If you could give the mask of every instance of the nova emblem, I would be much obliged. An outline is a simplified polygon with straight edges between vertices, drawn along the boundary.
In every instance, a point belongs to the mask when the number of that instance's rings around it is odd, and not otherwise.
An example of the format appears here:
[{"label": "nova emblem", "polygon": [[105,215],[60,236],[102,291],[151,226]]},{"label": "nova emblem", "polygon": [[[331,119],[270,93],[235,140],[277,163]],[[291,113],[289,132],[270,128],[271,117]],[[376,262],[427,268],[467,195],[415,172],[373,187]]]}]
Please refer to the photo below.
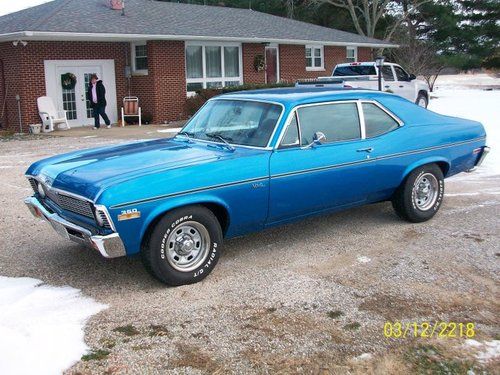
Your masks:
[{"label": "nova emblem", "polygon": [[141,212],[136,209],[131,209],[129,210],[121,211],[121,214],[118,215],[118,221],[122,221],[134,219],[142,217],[141,216]]},{"label": "nova emblem", "polygon": [[261,188],[265,187],[265,184],[262,182],[254,182],[256,183],[252,183],[252,188],[257,189],[257,188]]}]

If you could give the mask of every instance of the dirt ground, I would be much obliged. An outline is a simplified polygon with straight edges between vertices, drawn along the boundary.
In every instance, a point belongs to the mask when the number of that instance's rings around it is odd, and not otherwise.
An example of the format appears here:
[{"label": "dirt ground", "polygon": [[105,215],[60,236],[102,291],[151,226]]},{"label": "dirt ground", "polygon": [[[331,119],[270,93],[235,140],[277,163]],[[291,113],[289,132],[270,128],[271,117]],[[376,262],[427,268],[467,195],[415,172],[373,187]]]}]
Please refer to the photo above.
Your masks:
[{"label": "dirt ground", "polygon": [[[76,149],[121,142],[107,137],[66,136],[40,139],[19,137],[0,142],[0,202],[2,206],[0,248],[0,275],[38,278],[51,285],[69,285],[109,307],[87,322],[85,341],[93,350],[67,372],[72,374],[185,373],[277,373],[352,374],[455,373],[499,373],[500,357],[487,354],[488,345],[497,345],[499,339],[500,175],[478,178],[467,176],[447,180],[445,201],[436,217],[427,223],[409,224],[398,219],[389,203],[380,203],[306,221],[227,241],[219,263],[213,273],[201,283],[170,289],[151,278],[138,259],[104,259],[97,253],[62,239],[46,224],[32,217],[21,201],[31,190],[23,175],[30,163],[47,156]],[[383,335],[386,322],[420,323],[435,322],[475,323],[475,342],[466,341],[466,337],[427,338],[423,337],[387,338]]]}]

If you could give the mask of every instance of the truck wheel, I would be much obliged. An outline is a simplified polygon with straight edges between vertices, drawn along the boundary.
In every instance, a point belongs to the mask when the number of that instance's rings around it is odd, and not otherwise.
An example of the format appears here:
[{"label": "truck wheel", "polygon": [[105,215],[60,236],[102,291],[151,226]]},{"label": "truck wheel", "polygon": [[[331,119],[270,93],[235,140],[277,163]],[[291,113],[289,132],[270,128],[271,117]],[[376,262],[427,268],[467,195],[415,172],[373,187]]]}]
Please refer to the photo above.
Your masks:
[{"label": "truck wheel", "polygon": [[197,205],[180,208],[167,213],[155,226],[150,236],[149,241],[142,250],[142,256],[145,267],[158,279],[169,286],[177,286],[199,282],[205,278],[213,269],[218,261],[223,238],[220,225],[214,214],[205,207]]},{"label": "truck wheel", "polygon": [[444,178],[443,173],[439,167],[435,164],[429,164],[418,168],[411,172],[395,193],[392,199],[392,205],[399,217],[410,222],[417,223],[426,221],[432,218],[440,208],[444,194]]},{"label": "truck wheel", "polygon": [[428,100],[426,95],[422,93],[419,93],[416,100],[416,104],[424,108],[427,108],[428,104]]}]

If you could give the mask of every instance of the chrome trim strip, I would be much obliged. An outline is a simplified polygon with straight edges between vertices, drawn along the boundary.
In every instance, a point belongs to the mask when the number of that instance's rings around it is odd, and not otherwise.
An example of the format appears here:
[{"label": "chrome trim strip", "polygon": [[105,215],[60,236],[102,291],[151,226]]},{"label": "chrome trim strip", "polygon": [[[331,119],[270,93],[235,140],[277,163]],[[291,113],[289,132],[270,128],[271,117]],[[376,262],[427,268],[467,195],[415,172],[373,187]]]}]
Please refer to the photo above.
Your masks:
[{"label": "chrome trim strip", "polygon": [[[398,128],[404,126],[404,122],[386,108],[381,104],[375,100],[369,99],[348,99],[346,100],[333,100],[325,102],[320,102],[310,103],[299,105],[295,107],[290,111],[284,126],[276,143],[273,148],[274,150],[278,149],[285,134],[286,130],[290,123],[293,114],[297,112],[297,117],[299,124],[299,130],[300,128],[300,117],[297,111],[301,108],[306,107],[337,104],[350,103],[356,103],[357,107],[360,125],[361,139],[366,139],[366,133],[364,115],[362,108],[362,103],[370,103],[375,105],[382,110],[392,118],[399,124]],[[337,142],[327,142],[328,144]],[[351,140],[345,140],[348,141],[353,141]],[[342,141],[336,141],[339,142],[344,142]],[[290,147],[289,149],[294,147]]]},{"label": "chrome trim strip", "polygon": [[[72,223],[64,219],[55,213],[51,213],[34,197],[27,197],[24,201],[31,213],[37,218],[47,221],[55,228],[53,223],[63,226],[66,232],[65,235],[57,231],[55,231],[64,238],[72,240],[74,242],[87,245],[99,251],[101,255],[107,258],[113,258],[127,255],[123,242],[117,232],[106,236],[98,235],[94,235],[87,229]],[[81,238],[72,234],[67,231],[68,228],[81,234]]]},{"label": "chrome trim strip", "polygon": [[490,152],[491,148],[487,146],[484,146],[480,157],[476,164],[475,163],[474,167],[466,171],[467,172],[473,172],[477,170],[477,169],[483,162],[488,153]]},{"label": "chrome trim strip", "polygon": [[[329,166],[306,169],[298,171],[289,172],[273,175],[272,174],[271,178],[279,178],[292,175],[319,171],[338,168],[353,165],[371,162],[375,161],[388,159],[396,157],[409,155],[422,153],[439,149],[441,149],[464,144],[471,143],[485,139],[484,138],[477,138],[473,140],[451,143],[446,145],[440,146],[434,146],[418,150],[415,150],[387,155],[379,157],[344,163],[331,165]],[[291,149],[287,149],[283,151],[287,151]]]},{"label": "chrome trim strip", "polygon": [[211,190],[221,188],[237,185],[269,179],[269,175],[264,177],[254,178],[241,181],[227,183],[204,187],[192,189],[174,193],[167,194],[139,200],[127,202],[111,206],[110,209],[116,209],[125,207],[130,205],[137,204],[169,198],[175,196],[184,195],[192,193],[195,193],[207,190]]}]

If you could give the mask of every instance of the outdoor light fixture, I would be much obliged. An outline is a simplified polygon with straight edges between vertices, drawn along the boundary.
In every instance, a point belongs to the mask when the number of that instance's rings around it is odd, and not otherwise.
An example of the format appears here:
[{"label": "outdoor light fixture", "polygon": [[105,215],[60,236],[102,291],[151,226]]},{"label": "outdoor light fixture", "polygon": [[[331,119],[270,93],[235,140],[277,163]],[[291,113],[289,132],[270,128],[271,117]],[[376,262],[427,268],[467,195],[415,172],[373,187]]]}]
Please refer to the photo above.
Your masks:
[{"label": "outdoor light fixture", "polygon": [[28,43],[27,41],[21,40],[17,40],[13,42],[13,44],[12,42],[13,46],[17,47],[19,44],[20,42],[24,48],[25,47],[26,47]]},{"label": "outdoor light fixture", "polygon": [[385,58],[382,56],[380,56],[376,58],[375,62],[378,69],[378,90],[381,91],[382,91],[382,69],[384,62]]}]

